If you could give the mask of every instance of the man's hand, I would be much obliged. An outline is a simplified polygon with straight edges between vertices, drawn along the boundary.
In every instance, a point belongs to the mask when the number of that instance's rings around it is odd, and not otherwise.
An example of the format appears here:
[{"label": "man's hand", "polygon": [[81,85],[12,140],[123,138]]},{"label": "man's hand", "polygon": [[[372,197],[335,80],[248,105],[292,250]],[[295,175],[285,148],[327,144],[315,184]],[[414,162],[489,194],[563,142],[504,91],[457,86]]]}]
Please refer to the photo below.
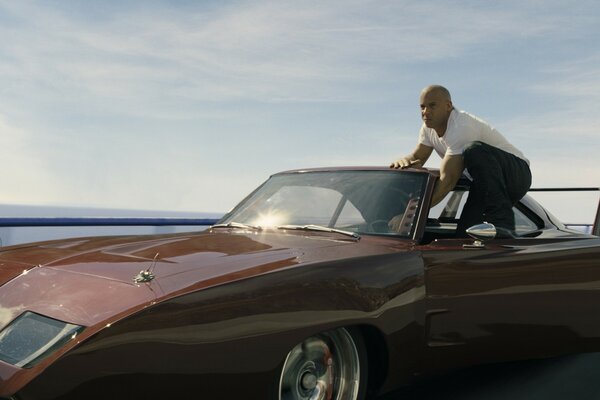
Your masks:
[{"label": "man's hand", "polygon": [[423,144],[419,143],[415,149],[412,153],[408,154],[402,158],[391,163],[389,167],[394,169],[417,168],[423,168],[424,165],[433,151],[433,147],[427,146]]},{"label": "man's hand", "polygon": [[420,159],[410,160],[406,158],[402,158],[402,159],[395,161],[390,164],[390,168],[396,169],[415,168],[421,168],[423,167],[423,163]]}]

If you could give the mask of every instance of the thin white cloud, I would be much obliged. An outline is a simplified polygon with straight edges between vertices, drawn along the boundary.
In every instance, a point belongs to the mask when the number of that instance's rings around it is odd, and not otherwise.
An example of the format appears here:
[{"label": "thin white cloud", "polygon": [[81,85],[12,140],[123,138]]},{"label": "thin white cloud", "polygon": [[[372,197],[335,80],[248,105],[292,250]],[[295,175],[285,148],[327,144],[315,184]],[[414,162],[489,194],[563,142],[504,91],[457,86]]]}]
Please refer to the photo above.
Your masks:
[{"label": "thin white cloud", "polygon": [[[566,61],[560,60],[540,71],[540,81],[531,84],[528,88],[547,107],[541,107],[537,104],[523,111],[522,115],[505,122],[506,131],[514,134],[519,145],[530,159],[535,187],[600,187],[600,172],[596,160],[600,151],[600,115],[597,110],[600,98],[600,53],[588,54]],[[570,207],[561,207],[557,196],[547,198],[566,220],[574,222],[589,222],[593,219],[597,204],[578,206],[576,201],[569,201]]]},{"label": "thin white cloud", "polygon": [[406,65],[458,57],[468,48],[484,43],[519,39],[543,34],[556,28],[555,19],[518,9],[487,9],[475,6],[452,7],[439,3],[396,2],[392,3],[347,1],[339,2],[285,2],[264,1],[237,3],[210,11],[193,11],[162,6],[139,10],[134,14],[115,14],[112,18],[94,22],[79,20],[46,4],[4,4],[23,24],[0,28],[3,37],[11,37],[12,45],[3,47],[23,75],[36,77],[45,82],[61,82],[61,90],[88,91],[90,95],[121,100],[135,98],[187,97],[193,100],[214,101],[249,99],[266,101],[288,99],[338,101],[356,97],[356,93],[343,87],[367,80],[374,74],[388,74],[384,67],[390,64]]},{"label": "thin white cloud", "polygon": [[[546,107],[531,107],[531,112],[527,109],[523,110],[523,114],[506,122],[509,131],[513,132],[534,152],[547,155],[549,159],[571,160],[577,162],[585,162],[592,166],[591,160],[595,159],[600,148],[598,137],[600,133],[600,115],[597,110],[600,99],[600,53],[593,56],[587,56],[567,62],[560,62],[545,70],[543,80],[531,85],[528,89],[547,105]],[[584,179],[600,181],[600,169],[585,175]]]}]

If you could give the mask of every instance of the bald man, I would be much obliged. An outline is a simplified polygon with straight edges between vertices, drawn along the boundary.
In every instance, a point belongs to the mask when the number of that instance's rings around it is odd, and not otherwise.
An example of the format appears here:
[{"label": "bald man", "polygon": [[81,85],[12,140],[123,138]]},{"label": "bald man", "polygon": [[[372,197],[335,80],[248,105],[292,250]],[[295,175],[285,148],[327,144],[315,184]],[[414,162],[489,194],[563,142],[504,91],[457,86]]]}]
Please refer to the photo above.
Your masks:
[{"label": "bald man", "polygon": [[468,199],[464,207],[457,229],[457,236],[464,236],[467,228],[485,221],[496,225],[499,237],[514,237],[515,223],[512,207],[529,191],[531,183],[531,174],[528,161],[520,150],[507,141],[503,135],[486,122],[466,112],[458,110],[453,106],[449,91],[441,85],[431,85],[422,90],[419,100],[423,125],[420,130],[418,143],[413,152],[390,164],[391,168],[423,167],[434,149],[442,159],[440,170],[440,178],[435,188],[432,201],[432,206],[440,202],[454,187],[465,169],[472,181]]}]

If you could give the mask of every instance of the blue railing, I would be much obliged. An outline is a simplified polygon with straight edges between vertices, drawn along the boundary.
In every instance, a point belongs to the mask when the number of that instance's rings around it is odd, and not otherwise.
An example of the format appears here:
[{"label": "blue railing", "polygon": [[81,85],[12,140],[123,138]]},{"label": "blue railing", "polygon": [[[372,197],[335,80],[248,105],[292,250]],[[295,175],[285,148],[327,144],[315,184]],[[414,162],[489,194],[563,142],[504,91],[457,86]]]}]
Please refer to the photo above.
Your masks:
[{"label": "blue railing", "polygon": [[71,226],[75,227],[88,226],[209,226],[216,223],[219,219],[207,218],[155,218],[137,217],[133,218],[123,217],[4,217],[0,217],[0,227],[48,227]]},{"label": "blue railing", "polygon": [[79,237],[125,235],[142,235],[176,233],[199,231],[206,229],[209,225],[213,225],[218,221],[217,214],[211,218],[154,217],[0,217],[0,248],[25,243]]}]

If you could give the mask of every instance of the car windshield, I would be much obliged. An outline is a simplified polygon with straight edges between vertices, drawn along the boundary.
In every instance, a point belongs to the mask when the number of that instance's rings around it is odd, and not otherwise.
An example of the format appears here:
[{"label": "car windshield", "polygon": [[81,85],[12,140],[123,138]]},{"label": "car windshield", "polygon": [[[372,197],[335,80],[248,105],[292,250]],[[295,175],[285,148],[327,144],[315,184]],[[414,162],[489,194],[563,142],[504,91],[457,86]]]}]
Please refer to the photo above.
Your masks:
[{"label": "car windshield", "polygon": [[[273,176],[229,213],[220,222],[221,226],[240,224],[251,227],[309,228],[314,227],[323,227],[357,233],[412,236],[426,181],[426,174],[396,170],[384,171],[368,170],[366,171],[330,171],[281,173]],[[393,218],[396,223],[393,230],[388,223]]]}]

